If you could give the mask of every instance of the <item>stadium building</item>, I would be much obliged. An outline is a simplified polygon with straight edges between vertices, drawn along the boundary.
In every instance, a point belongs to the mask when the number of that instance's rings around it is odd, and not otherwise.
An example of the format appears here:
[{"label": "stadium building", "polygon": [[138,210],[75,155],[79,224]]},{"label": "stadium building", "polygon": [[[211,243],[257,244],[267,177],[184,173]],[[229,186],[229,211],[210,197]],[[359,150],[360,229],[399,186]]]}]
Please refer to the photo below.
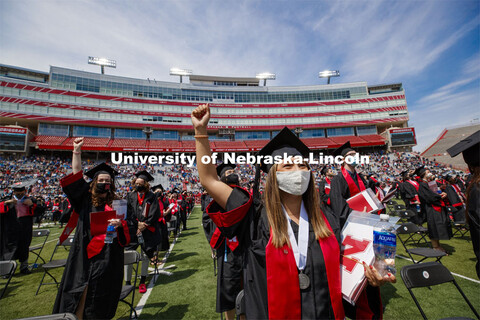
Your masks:
[{"label": "stadium building", "polygon": [[210,124],[211,146],[214,151],[231,151],[242,152],[259,150],[277,132],[287,125],[313,150],[331,150],[350,140],[354,147],[370,152],[376,150],[409,150],[416,144],[414,129],[407,126],[409,118],[404,90],[401,83],[371,86],[364,82],[303,86],[262,86],[258,78],[220,77],[189,75],[189,83],[163,82],[101,74],[52,66],[49,73],[0,64],[0,152],[28,153],[35,149],[49,151],[71,150],[74,137],[86,137],[83,150],[95,152],[116,151],[161,152],[194,152],[193,130],[190,117],[192,109],[202,103],[209,103],[212,109]]}]

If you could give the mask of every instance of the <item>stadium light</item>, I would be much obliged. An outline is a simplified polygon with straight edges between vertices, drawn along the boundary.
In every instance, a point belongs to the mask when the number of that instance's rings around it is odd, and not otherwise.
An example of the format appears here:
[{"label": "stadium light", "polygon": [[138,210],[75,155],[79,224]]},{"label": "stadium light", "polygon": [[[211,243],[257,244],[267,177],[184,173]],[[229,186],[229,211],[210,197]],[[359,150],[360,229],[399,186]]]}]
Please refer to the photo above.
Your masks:
[{"label": "stadium light", "polygon": [[333,77],[338,77],[340,76],[340,72],[337,70],[332,71],[330,70],[325,70],[321,72],[319,72],[319,78],[326,78],[328,79],[327,84],[330,84],[330,78]]},{"label": "stadium light", "polygon": [[88,64],[99,65],[101,66],[101,74],[104,74],[104,69],[105,65],[107,67],[116,68],[116,60],[111,60],[111,59],[88,56]]},{"label": "stadium light", "polygon": [[264,82],[264,86],[266,86],[266,80],[275,80],[276,78],[276,74],[267,72],[262,72],[264,73],[258,73],[256,74],[256,78],[262,80],[263,78]]},{"label": "stadium light", "polygon": [[183,77],[184,76],[188,76],[192,74],[192,70],[185,69],[180,69],[175,67],[170,69],[170,75],[180,76],[180,83],[182,83]]}]

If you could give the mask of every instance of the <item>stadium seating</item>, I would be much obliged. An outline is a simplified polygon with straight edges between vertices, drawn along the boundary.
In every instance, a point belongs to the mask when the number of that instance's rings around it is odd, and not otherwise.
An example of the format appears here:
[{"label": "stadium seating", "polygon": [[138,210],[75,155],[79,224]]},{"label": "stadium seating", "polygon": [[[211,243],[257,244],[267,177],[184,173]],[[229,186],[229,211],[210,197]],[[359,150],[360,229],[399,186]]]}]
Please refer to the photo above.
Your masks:
[{"label": "stadium seating", "polygon": [[303,138],[302,140],[308,147],[312,149],[315,148],[326,148],[324,147],[331,148],[332,148],[337,144],[331,140],[327,138],[320,137],[318,138]]},{"label": "stadium seating", "polygon": [[479,130],[480,130],[480,124],[465,126],[454,128],[449,129],[445,129],[439,136],[432,145],[431,145],[420,155],[431,160],[435,159],[436,162],[444,164],[449,165],[456,169],[466,170],[467,167],[464,161],[462,156],[458,156],[454,158],[450,157],[446,150],[461,140],[465,138]]},{"label": "stadium seating", "polygon": [[176,140],[150,140],[149,148],[180,148],[181,146],[181,142]]},{"label": "stadium seating", "polygon": [[114,139],[114,140],[111,146],[113,148],[145,148],[146,146],[146,140],[138,139]]},{"label": "stadium seating", "polygon": [[251,149],[252,148],[256,150],[263,148],[270,140],[245,140],[244,142],[247,147],[247,148]]},{"label": "stadium seating", "polygon": [[217,140],[219,141],[214,141],[214,145],[215,149],[225,150],[229,150],[230,149],[234,151],[238,151],[247,150],[247,147],[243,141],[225,141]]},{"label": "stadium seating", "polygon": [[41,135],[37,135],[33,140],[33,142],[36,142],[38,146],[57,146],[62,144],[68,138],[64,136],[53,136]]}]

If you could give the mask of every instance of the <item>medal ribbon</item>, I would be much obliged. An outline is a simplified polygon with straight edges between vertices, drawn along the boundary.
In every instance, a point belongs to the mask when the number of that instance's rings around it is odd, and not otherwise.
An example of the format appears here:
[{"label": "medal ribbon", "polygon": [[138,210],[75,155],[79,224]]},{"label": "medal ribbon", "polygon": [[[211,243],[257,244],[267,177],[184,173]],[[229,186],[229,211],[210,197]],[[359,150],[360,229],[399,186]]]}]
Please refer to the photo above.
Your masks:
[{"label": "medal ribbon", "polygon": [[300,219],[298,241],[298,245],[290,223],[291,220],[287,213],[285,209],[282,204],[282,209],[288,221],[288,233],[294,256],[297,267],[301,271],[305,268],[306,264],[307,255],[308,249],[309,225],[308,221],[308,215],[305,208],[303,201],[302,200],[300,215]]}]

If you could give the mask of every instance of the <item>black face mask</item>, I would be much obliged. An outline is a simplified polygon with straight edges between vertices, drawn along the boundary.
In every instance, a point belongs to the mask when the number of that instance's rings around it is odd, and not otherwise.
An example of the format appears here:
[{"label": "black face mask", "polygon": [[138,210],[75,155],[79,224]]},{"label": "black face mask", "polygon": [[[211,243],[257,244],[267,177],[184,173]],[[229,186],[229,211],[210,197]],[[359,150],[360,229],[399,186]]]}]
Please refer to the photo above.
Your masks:
[{"label": "black face mask", "polygon": [[109,191],[110,191],[111,184],[109,183],[97,183],[96,188],[96,192],[101,194],[106,193]]},{"label": "black face mask", "polygon": [[135,185],[135,187],[136,191],[141,192],[142,192],[147,188],[143,185]]},{"label": "black face mask", "polygon": [[239,185],[239,178],[238,174],[234,173],[231,174],[227,176],[222,178],[222,181],[228,185]]}]

